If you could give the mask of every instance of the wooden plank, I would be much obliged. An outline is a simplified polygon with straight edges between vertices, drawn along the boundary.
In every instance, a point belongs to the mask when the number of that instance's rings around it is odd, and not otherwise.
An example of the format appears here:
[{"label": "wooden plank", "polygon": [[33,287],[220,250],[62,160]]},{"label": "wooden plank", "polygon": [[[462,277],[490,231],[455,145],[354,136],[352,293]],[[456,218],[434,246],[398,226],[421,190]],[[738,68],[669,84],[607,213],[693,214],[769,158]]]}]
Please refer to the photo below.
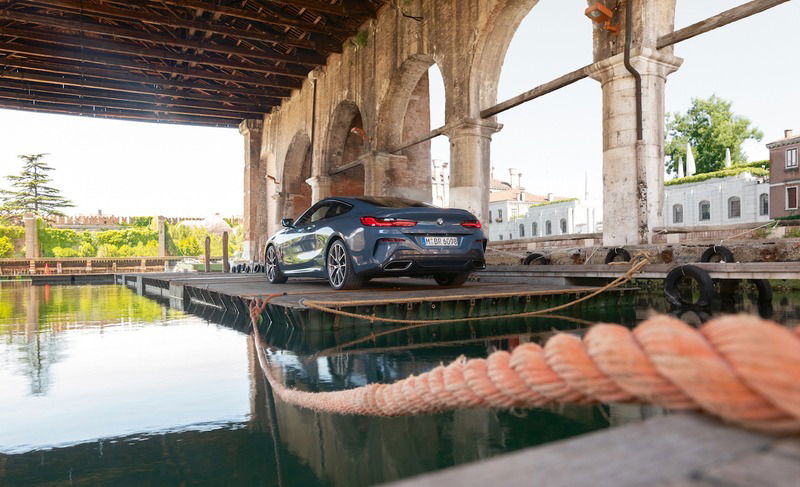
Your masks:
[{"label": "wooden plank", "polygon": [[[220,85],[212,85],[144,75],[118,69],[93,67],[93,65],[77,65],[28,59],[22,60],[7,55],[0,61],[7,69],[0,73],[2,78],[70,86],[88,87],[97,89],[167,96],[176,96],[184,98],[211,101],[218,101],[226,98],[191,92],[186,90],[197,90],[235,96],[242,100],[262,101],[271,104],[279,104],[282,97],[288,97],[291,93],[289,89],[267,88],[258,89]],[[7,68],[17,68],[52,73],[72,75],[78,74],[81,78],[71,78],[46,74],[15,71]],[[249,98],[240,98],[244,96],[257,97],[257,99]],[[176,88],[176,90],[166,90],[162,88]],[[113,81],[121,81],[126,83],[117,83]]]},{"label": "wooden plank", "polygon": [[[274,62],[283,62],[311,66],[320,66],[325,64],[325,59],[321,56],[314,54],[286,54],[270,50],[257,50],[221,45],[215,42],[190,40],[162,35],[150,32],[78,20],[70,20],[53,16],[38,15],[15,11],[9,12],[0,12],[0,19],[30,23],[45,26],[71,30],[82,33],[88,33],[104,35],[125,39],[219,53],[226,55],[232,55],[247,59]],[[87,41],[89,45],[94,45],[95,38]]]},{"label": "wooden plank", "polygon": [[587,65],[534,88],[483,110],[480,113],[481,118],[489,118],[509,109],[574,83],[587,77],[587,69],[593,65]]},{"label": "wooden plank", "polygon": [[[772,486],[778,486],[795,487],[800,484],[800,459],[782,455],[774,450],[769,450],[765,452],[754,453],[720,465],[711,466],[695,474],[699,478],[717,485],[723,485],[731,487]],[[800,444],[799,440],[795,440],[794,444]]]},{"label": "wooden plank", "polygon": [[657,48],[661,49],[731,23],[748,17],[787,2],[788,0],[753,0],[691,25],[660,37],[657,42]]},{"label": "wooden plank", "polygon": [[399,146],[390,150],[390,153],[394,154],[408,148],[419,144],[432,139],[445,133],[445,125],[432,130],[428,133],[411,141],[401,143]]},{"label": "wooden plank", "polygon": [[[240,71],[247,73],[257,73],[279,75],[300,79],[306,78],[309,70],[298,69],[235,61],[217,56],[196,55],[174,52],[167,49],[147,48],[119,42],[113,42],[96,39],[84,39],[79,36],[48,34],[30,29],[4,27],[0,32],[1,35],[53,44],[59,47],[67,46],[79,48],[81,53],[86,53],[86,60],[96,56],[89,54],[95,51],[132,56],[145,57],[182,62],[188,64],[192,63]],[[60,55],[64,53],[63,49],[48,48],[47,50],[56,51]],[[10,51],[10,44],[3,44],[4,51]],[[115,63],[108,63],[114,65],[119,65],[122,58]],[[16,45],[18,50],[24,47]],[[13,52],[25,52],[23,49]]]},{"label": "wooden plank", "polygon": [[269,0],[269,2],[277,4],[309,9],[315,12],[339,16],[340,17],[374,17],[374,12],[357,4],[357,3],[345,1],[338,5],[322,0]]},{"label": "wooden plank", "polygon": [[50,113],[56,113],[72,115],[90,116],[96,118],[111,118],[128,120],[184,124],[234,128],[238,127],[242,119],[237,119],[198,117],[182,115],[156,115],[140,112],[132,112],[120,110],[96,110],[89,107],[83,107],[46,103],[35,103],[13,100],[1,100],[0,104],[1,108]]},{"label": "wooden plank", "polygon": [[350,29],[338,27],[328,24],[313,24],[299,19],[295,20],[286,18],[280,18],[273,12],[266,10],[262,10],[258,12],[235,7],[223,6],[198,0],[157,0],[162,4],[185,8],[194,8],[221,14],[230,17],[286,27],[295,27],[310,33],[315,33],[325,35],[331,35],[348,36],[352,34]]},{"label": "wooden plank", "polygon": [[457,485],[463,487],[483,487],[496,483],[500,478],[505,485],[545,485],[549,487],[596,486],[630,487],[648,485],[665,485],[691,479],[694,472],[717,465],[732,462],[738,458],[769,446],[773,439],[765,436],[722,424],[711,419],[691,414],[680,414],[650,419],[641,423],[606,430],[517,452],[486,460],[390,484],[394,487],[430,487],[446,485]]},{"label": "wooden plank", "polygon": [[218,98],[217,103],[193,101],[167,96],[150,96],[133,94],[126,92],[93,90],[84,86],[80,89],[68,88],[61,85],[35,84],[21,82],[4,79],[0,89],[7,89],[24,90],[25,93],[35,95],[44,93],[65,96],[81,97],[143,103],[171,107],[178,107],[204,109],[225,112],[250,113],[254,115],[262,115],[270,110],[270,106],[256,104],[246,105],[247,99],[242,100],[245,104]]},{"label": "wooden plank", "polygon": [[0,99],[32,101],[37,103],[44,102],[83,107],[97,107],[148,112],[156,114],[189,115],[215,118],[237,119],[256,118],[263,116],[263,112],[249,111],[239,111],[232,109],[226,109],[221,105],[216,109],[208,109],[197,107],[186,107],[180,104],[169,104],[167,99],[162,104],[157,100],[153,100],[144,102],[138,101],[133,102],[120,100],[112,98],[100,98],[76,94],[57,95],[46,93],[30,93],[26,91],[12,91],[0,89]]},{"label": "wooden plank", "polygon": [[[144,62],[121,56],[98,55],[89,51],[71,50],[53,46],[46,48],[34,47],[12,42],[0,44],[0,52],[4,52],[42,57],[47,60],[58,59],[117,67],[182,76],[215,81],[239,83],[254,86],[288,89],[299,88],[302,83],[298,80],[281,80],[274,77],[265,77],[244,75],[189,68]],[[79,69],[72,74],[80,75]],[[0,36],[4,32],[0,31]]]},{"label": "wooden plank", "polygon": [[236,39],[242,39],[273,44],[279,44],[306,49],[336,52],[341,52],[341,45],[337,43],[321,42],[309,39],[300,39],[287,35],[277,34],[260,29],[243,29],[232,27],[216,22],[201,20],[188,20],[173,16],[165,16],[143,11],[122,9],[80,0],[35,0],[27,2],[75,11],[102,17],[111,17],[135,21],[147,24],[165,27],[184,29],[191,29]]}]

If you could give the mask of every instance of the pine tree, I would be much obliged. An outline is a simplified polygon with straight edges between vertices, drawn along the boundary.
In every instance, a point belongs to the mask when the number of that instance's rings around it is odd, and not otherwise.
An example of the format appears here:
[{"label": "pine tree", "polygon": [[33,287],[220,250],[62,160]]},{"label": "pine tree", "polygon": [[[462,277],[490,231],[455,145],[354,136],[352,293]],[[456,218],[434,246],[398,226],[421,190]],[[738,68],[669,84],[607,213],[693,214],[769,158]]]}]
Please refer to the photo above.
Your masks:
[{"label": "pine tree", "polygon": [[5,177],[11,184],[12,190],[0,190],[2,197],[2,205],[0,205],[0,212],[11,217],[20,217],[27,213],[33,213],[40,216],[63,216],[61,209],[75,206],[71,202],[60,195],[60,190],[48,185],[52,180],[48,173],[54,169],[42,160],[48,154],[30,154],[17,156],[24,161],[22,172],[18,175],[10,175]]}]

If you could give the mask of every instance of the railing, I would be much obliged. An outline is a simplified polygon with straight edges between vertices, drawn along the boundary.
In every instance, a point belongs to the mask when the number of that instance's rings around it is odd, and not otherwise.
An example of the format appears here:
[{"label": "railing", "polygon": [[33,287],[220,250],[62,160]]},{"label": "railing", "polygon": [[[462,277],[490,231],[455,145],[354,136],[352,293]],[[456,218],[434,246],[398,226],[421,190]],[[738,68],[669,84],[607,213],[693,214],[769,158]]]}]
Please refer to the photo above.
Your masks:
[{"label": "railing", "polygon": [[163,272],[165,268],[188,257],[182,256],[170,256],[168,257],[134,257],[112,258],[47,258],[25,259],[0,259],[0,276],[40,275],[53,274],[104,274],[122,272]]}]

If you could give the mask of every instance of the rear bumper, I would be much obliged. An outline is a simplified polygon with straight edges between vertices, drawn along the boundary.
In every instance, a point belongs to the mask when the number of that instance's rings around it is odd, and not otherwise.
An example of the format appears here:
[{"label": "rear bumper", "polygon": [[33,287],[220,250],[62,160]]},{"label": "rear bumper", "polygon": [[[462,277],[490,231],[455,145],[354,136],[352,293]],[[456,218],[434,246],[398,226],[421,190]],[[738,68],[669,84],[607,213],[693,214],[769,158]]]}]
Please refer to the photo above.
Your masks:
[{"label": "rear bumper", "polygon": [[430,252],[420,253],[409,250],[399,250],[391,254],[384,260],[367,263],[356,268],[357,274],[363,277],[423,276],[441,273],[462,273],[486,267],[483,250],[473,249],[465,253],[461,252],[435,253]]}]

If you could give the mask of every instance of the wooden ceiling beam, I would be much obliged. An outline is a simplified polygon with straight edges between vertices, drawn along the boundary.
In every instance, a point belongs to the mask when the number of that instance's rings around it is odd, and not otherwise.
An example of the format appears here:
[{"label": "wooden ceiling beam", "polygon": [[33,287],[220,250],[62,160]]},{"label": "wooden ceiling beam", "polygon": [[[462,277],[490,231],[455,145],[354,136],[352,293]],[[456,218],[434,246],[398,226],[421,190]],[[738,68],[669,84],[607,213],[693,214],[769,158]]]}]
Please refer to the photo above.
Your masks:
[{"label": "wooden ceiling beam", "polygon": [[309,33],[316,33],[324,35],[333,35],[341,37],[349,37],[352,33],[351,29],[325,24],[315,24],[298,19],[296,20],[280,17],[276,14],[268,10],[262,10],[262,13],[245,9],[225,6],[221,6],[198,0],[155,0],[162,4],[186,8],[196,8],[213,12],[218,12],[226,16],[263,23],[285,27],[294,27]]},{"label": "wooden ceiling beam", "polygon": [[26,2],[69,11],[104,17],[108,17],[139,22],[149,25],[164,26],[172,28],[191,29],[237,39],[244,39],[272,44],[281,44],[287,46],[317,51],[332,52],[341,52],[343,47],[338,43],[322,40],[300,39],[287,35],[275,34],[259,29],[246,30],[227,26],[220,23],[201,20],[192,20],[160,15],[134,10],[121,9],[80,0],[33,0]]},{"label": "wooden ceiling beam", "polygon": [[259,116],[269,111],[272,107],[255,102],[248,104],[248,100],[225,100],[217,97],[215,102],[205,102],[191,100],[173,95],[144,95],[121,91],[106,90],[93,87],[84,86],[73,88],[66,87],[53,84],[24,82],[4,79],[0,89],[13,89],[31,93],[45,93],[53,95],[79,97],[85,97],[95,99],[105,99],[125,102],[142,103],[156,106],[175,107],[181,107],[189,109],[199,109],[222,112],[241,113],[247,112]]},{"label": "wooden ceiling beam", "polygon": [[376,14],[370,9],[359,6],[355,3],[351,3],[345,2],[341,4],[332,4],[323,0],[267,0],[275,4],[309,9],[316,13],[332,15],[349,18],[356,17],[364,17],[373,18]]},{"label": "wooden ceiling beam", "polygon": [[35,103],[18,100],[10,100],[2,99],[0,103],[0,108],[13,109],[28,111],[74,115],[88,116],[95,118],[120,119],[134,121],[141,121],[195,125],[215,127],[237,128],[242,119],[220,117],[216,118],[206,117],[198,117],[182,115],[161,114],[142,112],[118,110],[98,110],[88,107],[42,102]]},{"label": "wooden ceiling beam", "polygon": [[[177,90],[199,90],[237,96],[248,96],[264,99],[266,103],[280,104],[281,98],[290,96],[291,90],[287,89],[269,88],[256,89],[221,85],[205,85],[194,82],[179,81],[172,78],[162,78],[140,74],[134,74],[127,71],[112,69],[107,66],[101,68],[27,59],[23,60],[7,56],[0,59],[0,66],[6,67],[6,71],[0,70],[0,78],[7,77],[13,72],[7,68],[17,68],[53,74],[76,76],[81,76],[77,81],[87,82],[87,78],[99,78],[88,82],[95,83],[102,83],[108,80],[126,82],[117,84],[116,88],[108,89],[129,90],[133,93],[160,94],[162,91],[152,87],[173,88],[176,96],[188,97],[191,92]],[[57,76],[52,79],[57,84],[63,84],[64,76]],[[196,95],[204,97],[199,99],[217,99],[206,95]],[[21,73],[25,75],[32,76],[37,73]],[[165,89],[164,94],[169,94]]]},{"label": "wooden ceiling beam", "polygon": [[176,115],[187,115],[217,118],[231,118],[235,119],[256,118],[263,116],[263,112],[249,111],[239,111],[231,110],[227,111],[211,110],[199,108],[191,108],[180,105],[167,105],[163,104],[131,102],[108,98],[100,98],[84,96],[63,96],[50,93],[7,90],[0,88],[0,99],[53,103],[83,107],[97,107],[155,113],[162,113]]},{"label": "wooden ceiling beam", "polygon": [[325,64],[325,59],[315,54],[311,55],[298,53],[294,54],[286,54],[275,52],[253,50],[230,46],[225,46],[206,41],[185,40],[133,29],[128,29],[114,26],[48,16],[24,13],[15,11],[5,12],[0,11],[0,19],[24,22],[45,26],[116,37],[126,39],[220,53],[226,55],[238,56],[246,59],[299,64],[309,66],[320,66]]},{"label": "wooden ceiling beam", "polygon": [[83,51],[100,51],[109,53],[160,59],[189,63],[195,63],[220,68],[231,69],[245,72],[280,75],[300,79],[306,78],[309,70],[284,67],[270,66],[233,61],[226,58],[186,54],[173,52],[168,49],[162,49],[142,47],[116,42],[105,41],[91,38],[87,39],[76,36],[49,34],[30,29],[5,27],[0,31],[1,35],[54,44],[58,46],[69,46],[79,48]]},{"label": "wooden ceiling beam", "polygon": [[[156,64],[142,62],[119,56],[107,56],[95,55],[89,52],[74,51],[55,47],[42,48],[29,46],[16,43],[0,43],[0,52],[6,52],[43,57],[47,59],[60,59],[78,62],[86,62],[95,64],[139,70],[147,72],[158,72],[173,75],[178,75],[208,80],[239,83],[254,86],[291,89],[300,87],[301,83],[295,80],[282,80],[253,76],[213,72],[213,71]],[[80,67],[76,68],[75,74],[80,76]]]}]

